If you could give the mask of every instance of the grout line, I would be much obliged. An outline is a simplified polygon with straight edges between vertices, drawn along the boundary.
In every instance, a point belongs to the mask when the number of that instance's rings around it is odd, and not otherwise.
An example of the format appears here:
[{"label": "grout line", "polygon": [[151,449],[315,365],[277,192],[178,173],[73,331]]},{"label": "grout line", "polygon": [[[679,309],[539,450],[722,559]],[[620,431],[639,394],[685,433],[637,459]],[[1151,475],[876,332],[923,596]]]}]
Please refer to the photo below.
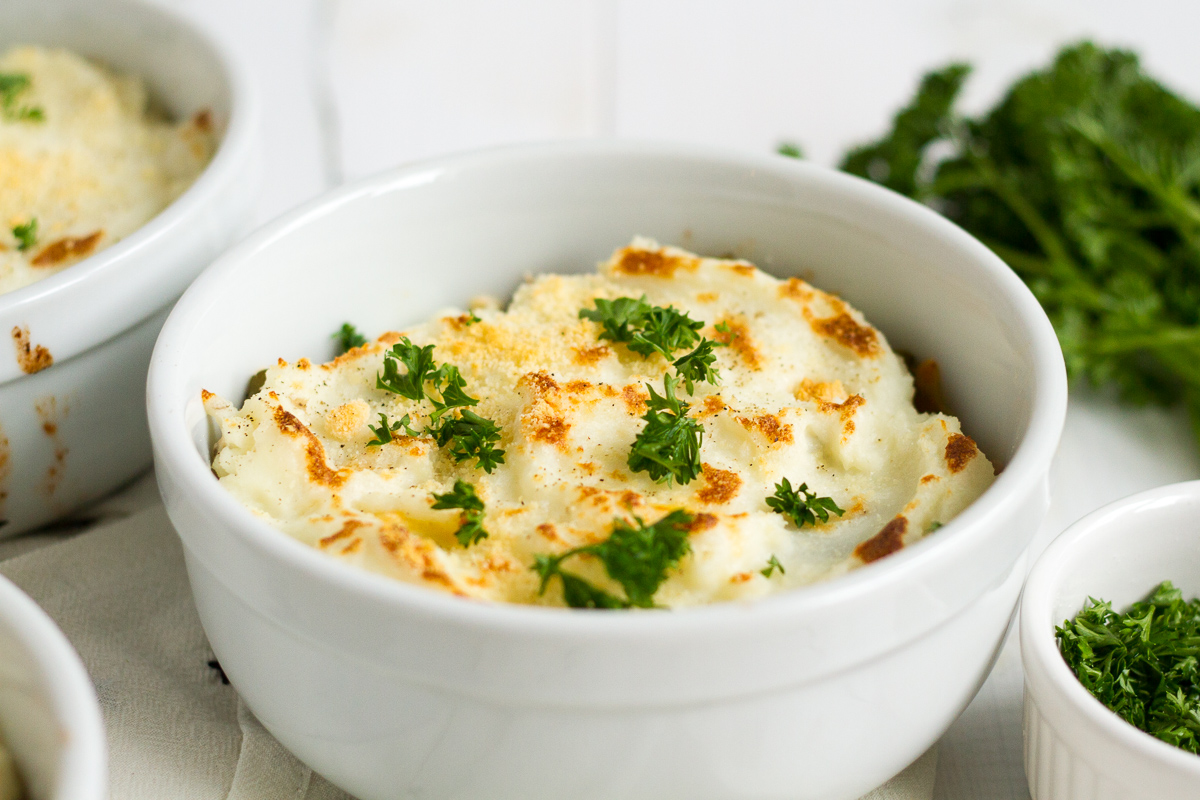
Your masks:
[{"label": "grout line", "polygon": [[332,61],[333,32],[341,0],[312,0],[310,23],[308,58],[309,86],[317,123],[320,146],[321,171],[326,190],[341,185],[345,180],[345,169],[342,157],[341,129],[333,83]]}]

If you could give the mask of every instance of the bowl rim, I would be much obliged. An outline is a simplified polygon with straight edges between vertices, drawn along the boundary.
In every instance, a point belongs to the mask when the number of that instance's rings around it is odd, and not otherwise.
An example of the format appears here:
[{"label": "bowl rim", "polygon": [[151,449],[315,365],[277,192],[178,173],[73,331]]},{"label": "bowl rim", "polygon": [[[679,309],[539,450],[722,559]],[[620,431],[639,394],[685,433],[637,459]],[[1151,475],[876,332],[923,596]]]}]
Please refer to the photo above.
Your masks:
[{"label": "bowl rim", "polygon": [[[1188,498],[1200,501],[1200,479],[1167,485],[1136,493],[1107,504],[1074,522],[1047,547],[1035,563],[1023,590],[1019,614],[1021,652],[1027,685],[1035,703],[1043,693],[1066,703],[1070,710],[1084,718],[1092,729],[1113,738],[1134,755],[1200,778],[1200,757],[1161,740],[1129,723],[1107,707],[1087,690],[1068,666],[1058,647],[1054,629],[1057,624],[1052,615],[1059,581],[1076,553],[1090,545],[1089,538],[1101,535],[1115,526],[1123,525],[1142,508],[1167,501]],[[1037,705],[1052,727],[1057,716],[1042,703]],[[1031,673],[1042,679],[1030,681]]]},{"label": "bowl rim", "polygon": [[54,798],[65,800],[83,800],[104,797],[108,780],[106,734],[100,707],[89,675],[79,655],[51,617],[10,579],[0,574],[0,613],[30,654],[48,687],[57,722],[65,731],[58,767]]},{"label": "bowl rim", "polygon": [[[188,488],[205,513],[272,560],[347,593],[436,620],[481,629],[557,636],[654,638],[665,634],[743,625],[748,609],[766,622],[838,605],[873,592],[879,583],[903,579],[903,573],[949,560],[987,527],[982,522],[991,515],[1009,513],[1045,477],[1065,420],[1067,386],[1064,362],[1053,327],[1031,292],[1009,267],[975,238],[932,210],[876,184],[833,169],[770,154],[749,153],[708,146],[655,141],[592,139],[508,145],[433,158],[374,174],[326,192],[270,222],[227,251],[199,276],[173,309],[155,346],[147,384],[148,413],[157,467]],[[486,168],[500,163],[550,159],[651,158],[679,162],[700,162],[832,187],[928,229],[968,252],[1015,309],[1028,336],[1036,375],[1030,420],[1008,464],[985,493],[938,532],[954,535],[925,538],[887,557],[834,579],[746,601],[723,602],[675,610],[670,614],[564,614],[564,609],[469,600],[413,585],[339,562],[261,521],[220,486],[197,453],[184,419],[185,398],[171,396],[182,384],[178,342],[194,327],[188,317],[203,312],[209,297],[219,296],[225,277],[293,231],[362,198],[415,188],[475,168]]]},{"label": "bowl rim", "polygon": [[187,32],[209,51],[229,88],[229,118],[216,150],[200,174],[185,191],[149,220],[120,241],[53,274],[12,291],[0,294],[0,315],[17,315],[30,308],[54,301],[58,295],[77,285],[101,281],[122,262],[135,258],[186,223],[198,208],[219,194],[224,174],[244,163],[253,146],[259,113],[257,91],[249,69],[240,54],[204,27],[170,7],[143,0],[116,0],[111,10],[123,5],[139,14],[149,14]]}]

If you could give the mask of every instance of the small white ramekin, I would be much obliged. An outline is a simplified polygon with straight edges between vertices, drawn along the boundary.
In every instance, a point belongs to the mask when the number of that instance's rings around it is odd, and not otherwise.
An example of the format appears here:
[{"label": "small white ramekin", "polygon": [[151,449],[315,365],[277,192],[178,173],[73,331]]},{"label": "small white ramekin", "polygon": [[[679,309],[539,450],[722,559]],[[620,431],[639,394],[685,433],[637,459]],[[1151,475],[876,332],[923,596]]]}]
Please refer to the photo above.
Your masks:
[{"label": "small white ramekin", "polygon": [[[1037,302],[1017,277],[985,247],[929,209],[854,177],[772,155],[748,155],[666,144],[583,142],[510,148],[447,158],[386,173],[327,194],[260,230],[208,269],[177,304],[157,343],[147,386],[159,488],[181,540],[200,617],[217,656],[244,700],[272,733],[310,766],[363,800],[421,797],[622,800],[770,798],[855,799],[906,767],[940,737],[982,684],[1011,618],[1025,571],[1023,552],[1048,507],[1047,475],[1065,414],[1066,380],[1056,336]],[[587,271],[637,233],[711,254],[735,252],[779,276],[802,275],[858,306],[901,349],[938,360],[965,429],[1003,470],[986,493],[955,519],[919,543],[830,582],[764,598],[667,613],[589,612],[472,602],[343,565],[267,525],[230,496],[212,475],[202,388],[239,400],[251,374],[278,358],[329,358],[331,332],[348,319],[368,331],[394,330],[482,293],[507,298],[528,272]]]},{"label": "small white ramekin", "polygon": [[[131,236],[48,278],[0,297],[0,521],[0,537],[13,535],[58,517],[124,483],[149,466],[151,455],[144,405],[145,376],[153,343],[170,307],[198,272],[247,227],[259,182],[257,107],[244,67],[195,25],[158,7],[133,0],[5,0],[0,3],[0,51],[22,43],[64,47],[146,80],[152,96],[177,118],[187,118],[200,109],[211,109],[222,140],[210,165],[182,196]],[[31,343],[48,349],[54,365],[26,375],[17,356],[14,332],[26,332]]]},{"label": "small white ramekin", "polygon": [[44,611],[9,580],[0,575],[0,737],[14,759],[31,800],[103,800],[107,795],[107,746],[100,708],[92,684],[81,660],[60,630]]},{"label": "small white ramekin", "polygon": [[1088,597],[1111,601],[1117,610],[1143,598],[1163,580],[1170,580],[1190,598],[1200,594],[1200,485],[1199,481],[1172,485],[1134,495],[1097,510],[1068,528],[1043,552],[1026,583],[1020,610],[1020,637],[1025,678],[1024,721],[1026,771],[1033,800],[1192,800],[1200,796],[1200,758],[1152,737],[1112,713],[1083,687],[1060,654],[1054,628],[1079,613]]}]

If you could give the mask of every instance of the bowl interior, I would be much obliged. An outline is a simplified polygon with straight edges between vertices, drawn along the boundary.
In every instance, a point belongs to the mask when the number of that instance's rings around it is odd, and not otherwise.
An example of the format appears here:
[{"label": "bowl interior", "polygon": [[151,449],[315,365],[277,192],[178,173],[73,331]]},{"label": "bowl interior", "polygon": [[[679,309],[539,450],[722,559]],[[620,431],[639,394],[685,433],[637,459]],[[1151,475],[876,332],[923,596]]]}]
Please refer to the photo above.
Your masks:
[{"label": "bowl interior", "polygon": [[18,44],[35,44],[66,48],[91,58],[119,72],[141,77],[146,81],[151,97],[175,119],[185,119],[201,109],[210,109],[219,125],[229,120],[231,92],[224,65],[220,63],[210,44],[193,30],[165,12],[145,4],[128,0],[5,0],[0,6],[0,52]]},{"label": "bowl interior", "polygon": [[1075,533],[1068,549],[1064,547],[1059,556],[1052,580],[1047,586],[1054,625],[1073,617],[1081,610],[1089,597],[1111,601],[1115,609],[1122,610],[1144,597],[1163,580],[1170,580],[1189,598],[1200,595],[1200,548],[1196,545],[1200,530],[1200,482],[1191,482],[1141,494],[1101,511],[1081,523],[1082,529]]},{"label": "bowl interior", "polygon": [[198,455],[207,459],[209,442],[198,397],[202,387],[240,402],[248,376],[279,358],[324,361],[332,356],[331,332],[348,320],[371,336],[411,324],[446,306],[460,306],[481,293],[507,298],[524,276],[545,271],[586,272],[637,233],[710,255],[737,254],[780,277],[798,275],[849,300],[883,331],[893,346],[940,363],[951,408],[994,463],[1005,465],[1030,426],[1040,382],[1055,369],[1046,354],[1057,346],[1046,320],[1017,278],[983,247],[933,212],[850,176],[773,157],[736,157],[653,146],[577,145],[498,151],[409,168],[353,186],[265,231],[206,273],[185,301],[187,329],[172,334],[172,356]]}]

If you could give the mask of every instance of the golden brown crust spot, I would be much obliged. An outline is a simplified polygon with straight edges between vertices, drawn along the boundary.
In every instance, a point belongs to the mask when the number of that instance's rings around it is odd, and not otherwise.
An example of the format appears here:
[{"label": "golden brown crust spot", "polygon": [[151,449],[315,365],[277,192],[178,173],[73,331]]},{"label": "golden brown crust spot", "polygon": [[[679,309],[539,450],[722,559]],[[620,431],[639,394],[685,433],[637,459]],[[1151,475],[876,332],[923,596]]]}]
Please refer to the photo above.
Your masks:
[{"label": "golden brown crust spot", "polygon": [[880,351],[878,334],[872,327],[860,324],[848,313],[843,311],[832,317],[810,320],[811,327],[817,334],[830,338],[864,358],[877,356]]},{"label": "golden brown crust spot", "polygon": [[727,406],[719,395],[709,395],[703,399],[700,409],[697,413],[697,417],[702,418],[714,415],[726,409]]},{"label": "golden brown crust spot", "polygon": [[201,391],[202,402],[206,403],[216,396],[215,394],[203,388]]},{"label": "golden brown crust spot", "polygon": [[754,417],[739,417],[738,422],[749,431],[758,430],[771,444],[792,444],[794,441],[792,425],[784,422],[776,415],[764,414]]},{"label": "golden brown crust spot", "polygon": [[274,420],[281,433],[293,438],[301,438],[305,440],[306,469],[309,476],[314,482],[333,488],[339,487],[346,482],[347,475],[344,471],[334,470],[328,464],[323,446],[318,438],[296,417],[281,406],[277,406],[274,413]]},{"label": "golden brown crust spot", "polygon": [[543,523],[536,526],[536,531],[544,538],[552,542],[562,542],[562,539],[558,535],[555,526],[550,523]]},{"label": "golden brown crust spot", "polygon": [[571,426],[565,418],[546,409],[530,412],[522,416],[522,422],[529,430],[529,435],[532,440],[554,445],[562,449],[566,442]]},{"label": "golden brown crust spot", "polygon": [[191,121],[192,126],[199,131],[207,133],[213,129],[213,119],[211,110],[207,109],[201,109],[194,114]]},{"label": "golden brown crust spot", "polygon": [[935,482],[941,479],[935,474],[927,474],[920,479],[920,483],[923,485],[934,482]]},{"label": "golden brown crust spot", "polygon": [[974,441],[962,433],[954,433],[949,436],[945,450],[945,458],[948,468],[952,474],[957,473],[964,469],[967,465],[978,453],[978,449]]},{"label": "golden brown crust spot", "polygon": [[702,463],[702,474],[706,484],[697,493],[697,499],[704,504],[711,505],[725,504],[734,498],[740,490],[743,482],[741,477],[735,472],[716,468],[707,463]]},{"label": "golden brown crust spot", "polygon": [[861,543],[856,548],[853,554],[864,563],[870,563],[900,550],[904,546],[903,537],[907,530],[908,524],[907,518],[902,515],[897,515],[884,526],[877,534]]},{"label": "golden brown crust spot", "polygon": [[739,262],[730,264],[728,266],[732,271],[741,276],[746,277],[753,277],[758,271],[753,265],[746,263]]},{"label": "golden brown crust spot", "polygon": [[631,247],[626,247],[619,251],[614,269],[615,272],[629,275],[671,278],[678,269],[695,270],[699,263],[698,259],[671,254],[662,249],[658,250],[647,250]]},{"label": "golden brown crust spot", "polygon": [[622,388],[621,396],[630,415],[640,416],[646,412],[649,397],[640,384],[630,384]]},{"label": "golden brown crust spot", "polygon": [[710,529],[716,526],[718,522],[718,518],[712,513],[702,512],[695,515],[691,523],[686,526],[689,533],[695,533],[701,531]]},{"label": "golden brown crust spot", "polygon": [[704,304],[715,302],[719,299],[719,295],[714,292],[702,292],[697,294],[696,298],[697,302],[706,303]]},{"label": "golden brown crust spot", "polygon": [[754,341],[749,334],[747,324],[743,320],[727,317],[721,321],[728,330],[714,330],[713,339],[729,346],[741,358],[749,370],[761,370],[761,357]]},{"label": "golden brown crust spot", "polygon": [[602,345],[594,345],[596,346],[578,347],[573,348],[573,362],[582,366],[593,366],[602,360],[608,357],[612,352],[609,347]]},{"label": "golden brown crust spot", "polygon": [[752,573],[747,572],[743,572],[732,575],[729,579],[730,583],[737,584],[743,583],[751,580],[753,576]]},{"label": "golden brown crust spot", "polygon": [[47,245],[35,256],[31,260],[31,266],[42,267],[56,266],[68,260],[80,259],[92,254],[103,234],[103,230],[98,230],[90,234],[82,237],[64,237]]},{"label": "golden brown crust spot", "polygon": [[434,547],[431,543],[415,535],[401,525],[390,525],[379,534],[380,545],[400,564],[414,571],[424,580],[438,584],[457,595],[464,595],[457,589],[447,573],[436,563],[432,551]]},{"label": "golden brown crust spot", "polygon": [[41,345],[34,345],[31,341],[29,329],[24,326],[14,326],[11,332],[18,365],[25,374],[34,374],[51,366],[54,362],[53,356],[47,348]]},{"label": "golden brown crust spot", "polygon": [[533,391],[533,395],[535,399],[541,399],[547,395],[558,391],[560,387],[551,375],[543,371],[537,371],[539,372],[527,373],[521,378],[521,382],[525,383],[531,387]]},{"label": "golden brown crust spot", "polygon": [[796,300],[805,303],[811,301],[814,297],[814,293],[811,287],[804,281],[798,278],[793,277],[782,282],[779,287],[779,297]]},{"label": "golden brown crust spot", "polygon": [[325,418],[326,428],[332,437],[341,441],[348,441],[366,424],[370,410],[369,405],[361,399],[349,402],[328,411]]},{"label": "golden brown crust spot", "polygon": [[334,533],[320,539],[318,543],[319,547],[324,548],[331,546],[337,542],[350,537],[359,529],[368,526],[366,522],[354,519],[348,519],[339,530]]},{"label": "golden brown crust spot", "polygon": [[593,386],[593,384],[585,380],[574,380],[567,383],[564,388],[569,394],[582,394],[590,391]]},{"label": "golden brown crust spot", "polygon": [[834,404],[842,402],[846,396],[846,391],[840,380],[829,382],[813,381],[807,378],[802,380],[793,393],[797,399],[823,404]]}]

